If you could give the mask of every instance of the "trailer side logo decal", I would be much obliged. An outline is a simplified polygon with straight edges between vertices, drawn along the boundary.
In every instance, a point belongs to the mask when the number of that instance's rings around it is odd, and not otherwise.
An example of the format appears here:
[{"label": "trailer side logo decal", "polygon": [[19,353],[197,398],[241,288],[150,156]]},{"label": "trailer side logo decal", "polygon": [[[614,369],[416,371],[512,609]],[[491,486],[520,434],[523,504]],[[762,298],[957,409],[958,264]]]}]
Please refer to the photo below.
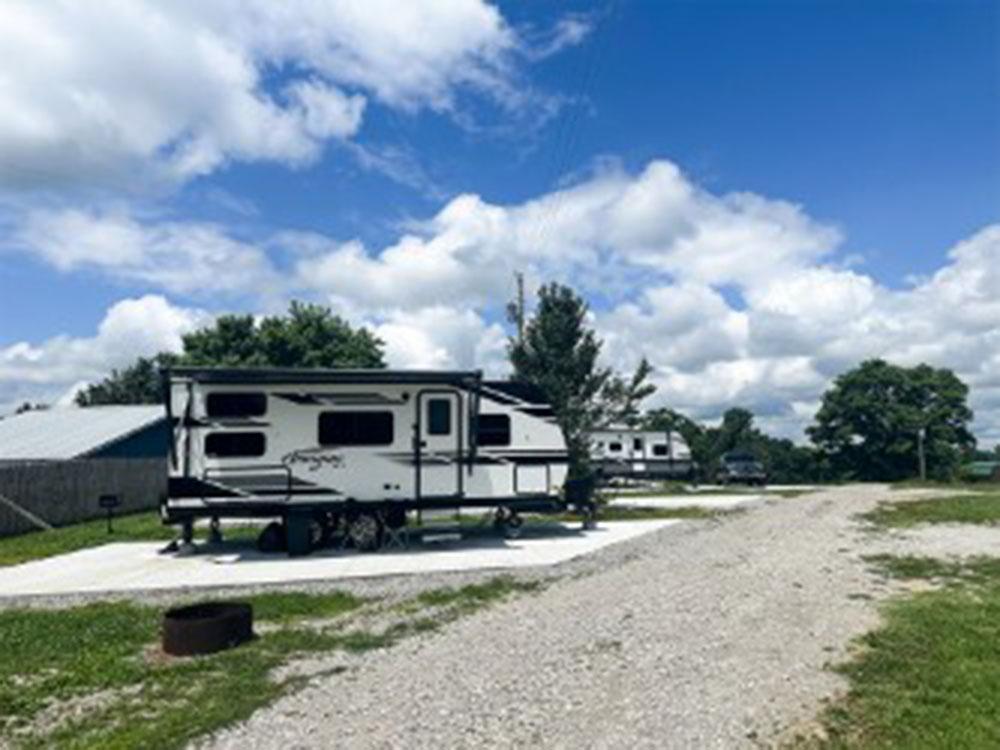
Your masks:
[{"label": "trailer side logo decal", "polygon": [[336,469],[344,467],[344,459],[342,455],[325,448],[314,448],[310,449],[298,449],[285,454],[281,459],[281,463],[289,468],[297,464],[304,464],[309,471],[315,471],[325,466]]}]

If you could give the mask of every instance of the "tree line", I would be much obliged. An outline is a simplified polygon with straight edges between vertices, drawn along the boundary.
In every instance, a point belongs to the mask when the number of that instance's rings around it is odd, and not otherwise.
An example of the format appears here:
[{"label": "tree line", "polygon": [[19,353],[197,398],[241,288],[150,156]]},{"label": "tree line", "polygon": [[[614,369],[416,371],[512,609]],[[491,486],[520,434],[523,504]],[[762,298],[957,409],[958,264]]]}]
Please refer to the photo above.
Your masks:
[{"label": "tree line", "polygon": [[[622,374],[601,363],[603,342],[589,323],[587,303],[567,286],[551,282],[538,290],[537,305],[529,318],[516,302],[507,308],[518,332],[507,341],[513,379],[537,385],[548,397],[565,436],[574,476],[589,473],[587,433],[600,426],[614,424],[678,432],[689,446],[704,478],[713,477],[723,455],[733,451],[749,451],[764,463],[773,482],[810,482],[840,480],[892,481],[917,476],[922,468],[930,478],[953,478],[964,458],[974,456],[975,440],[969,429],[968,388],[952,371],[923,364],[908,368],[873,358],[840,375],[824,395],[813,424],[807,430],[810,446],[767,435],[756,426],[754,413],[736,406],[725,411],[718,426],[706,426],[666,406],[642,412],[642,403],[655,392],[650,363],[643,357],[633,373]],[[140,357],[133,364],[78,392],[76,401],[82,406],[129,403],[156,403],[162,399],[159,369],[175,365],[358,368],[385,368],[384,343],[366,327],[355,327],[323,306],[293,301],[286,315],[258,318],[248,315],[223,315],[211,325],[182,337],[183,352]]]}]

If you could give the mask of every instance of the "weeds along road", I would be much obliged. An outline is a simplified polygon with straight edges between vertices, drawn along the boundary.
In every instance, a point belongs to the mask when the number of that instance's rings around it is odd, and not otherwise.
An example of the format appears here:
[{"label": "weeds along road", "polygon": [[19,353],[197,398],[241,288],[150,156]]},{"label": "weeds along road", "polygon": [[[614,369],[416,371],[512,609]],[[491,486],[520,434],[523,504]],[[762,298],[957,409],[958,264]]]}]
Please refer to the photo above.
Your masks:
[{"label": "weeds along road", "polygon": [[338,747],[354,748],[550,747],[555,748],[732,748],[768,746],[783,731],[811,721],[823,699],[843,685],[824,665],[845,659],[848,641],[878,624],[873,598],[886,593],[861,559],[871,541],[852,516],[873,507],[879,499],[901,500],[902,493],[876,486],[848,486],[791,499],[775,499],[724,520],[685,524],[601,551],[536,593],[521,597],[456,622],[439,631],[366,656],[356,667],[319,679],[207,743],[218,748]]}]

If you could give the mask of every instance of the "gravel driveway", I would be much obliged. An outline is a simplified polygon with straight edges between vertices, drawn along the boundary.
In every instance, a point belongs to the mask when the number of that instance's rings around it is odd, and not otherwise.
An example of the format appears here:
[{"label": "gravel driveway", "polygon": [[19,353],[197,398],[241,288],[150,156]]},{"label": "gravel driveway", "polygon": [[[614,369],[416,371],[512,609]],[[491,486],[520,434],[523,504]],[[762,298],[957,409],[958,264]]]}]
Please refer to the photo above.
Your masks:
[{"label": "gravel driveway", "polygon": [[731,748],[768,746],[782,732],[810,721],[823,699],[843,686],[823,665],[845,659],[848,641],[878,624],[874,600],[889,592],[867,569],[860,556],[874,550],[879,538],[861,531],[851,516],[884,499],[902,500],[906,494],[871,485],[836,488],[793,499],[772,499],[721,521],[688,523],[600,551],[584,563],[562,567],[563,576],[541,591],[480,612],[433,633],[366,656],[356,668],[319,679],[207,743],[217,748],[448,748],[481,747],[619,748]]}]

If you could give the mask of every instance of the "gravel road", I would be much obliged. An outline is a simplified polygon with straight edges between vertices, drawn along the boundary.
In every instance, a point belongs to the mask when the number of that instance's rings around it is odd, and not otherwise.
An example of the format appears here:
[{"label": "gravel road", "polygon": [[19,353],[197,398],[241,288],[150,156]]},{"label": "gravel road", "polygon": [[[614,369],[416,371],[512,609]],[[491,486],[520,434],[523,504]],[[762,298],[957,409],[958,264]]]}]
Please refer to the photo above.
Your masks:
[{"label": "gravel road", "polygon": [[881,500],[919,496],[869,485],[836,488],[793,499],[772,499],[721,521],[688,523],[609,548],[554,572],[563,574],[540,593],[526,595],[455,622],[438,631],[368,655],[353,669],[319,679],[204,744],[217,748],[449,748],[482,747],[613,748],[734,748],[767,746],[788,729],[808,725],[824,699],[844,686],[824,665],[844,659],[849,640],[877,625],[876,601],[890,593],[889,585],[869,572],[860,556],[877,551],[880,536],[862,531],[852,516]]}]

